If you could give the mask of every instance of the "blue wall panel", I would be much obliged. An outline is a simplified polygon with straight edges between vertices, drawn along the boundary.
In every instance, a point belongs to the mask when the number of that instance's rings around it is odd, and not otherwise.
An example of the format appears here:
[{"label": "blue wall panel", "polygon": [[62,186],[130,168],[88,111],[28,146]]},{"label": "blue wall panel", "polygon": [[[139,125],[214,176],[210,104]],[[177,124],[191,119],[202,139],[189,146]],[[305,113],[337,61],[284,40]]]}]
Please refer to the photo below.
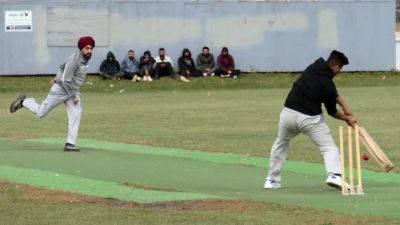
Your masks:
[{"label": "blue wall panel", "polygon": [[[176,61],[185,47],[189,47],[195,57],[204,45],[210,46],[215,55],[219,54],[221,47],[228,46],[233,54],[240,69],[246,71],[301,71],[311,62],[320,56],[327,57],[331,49],[339,49],[349,56],[350,64],[345,70],[370,71],[381,71],[395,69],[395,1],[261,1],[105,1],[41,1],[1,1],[0,6],[0,75],[15,74],[49,74],[56,73],[60,64],[69,55],[77,50],[74,43],[55,45],[48,43],[49,34],[57,43],[57,34],[47,26],[61,9],[71,10],[65,18],[60,20],[59,28],[65,28],[75,41],[79,35],[85,35],[85,29],[77,28],[78,24],[68,22],[73,17],[89,15],[95,20],[97,16],[107,11],[108,22],[102,26],[95,23],[91,25],[92,30],[96,30],[95,37],[102,38],[102,46],[97,47],[90,63],[90,72],[97,72],[101,61],[109,50],[113,51],[120,61],[124,58],[128,49],[136,50],[138,57],[149,48],[155,56],[159,47],[165,47],[169,55]],[[33,10],[33,32],[4,32],[4,14],[5,10]]]}]

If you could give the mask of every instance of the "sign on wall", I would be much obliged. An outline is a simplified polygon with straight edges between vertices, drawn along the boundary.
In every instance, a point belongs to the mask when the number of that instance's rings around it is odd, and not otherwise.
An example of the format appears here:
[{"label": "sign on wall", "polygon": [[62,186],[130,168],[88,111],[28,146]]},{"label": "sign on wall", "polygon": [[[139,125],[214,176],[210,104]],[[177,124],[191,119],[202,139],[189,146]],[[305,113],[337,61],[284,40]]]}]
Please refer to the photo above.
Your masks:
[{"label": "sign on wall", "polygon": [[8,32],[31,32],[32,30],[32,11],[30,10],[20,10],[16,11],[5,11],[5,31]]}]

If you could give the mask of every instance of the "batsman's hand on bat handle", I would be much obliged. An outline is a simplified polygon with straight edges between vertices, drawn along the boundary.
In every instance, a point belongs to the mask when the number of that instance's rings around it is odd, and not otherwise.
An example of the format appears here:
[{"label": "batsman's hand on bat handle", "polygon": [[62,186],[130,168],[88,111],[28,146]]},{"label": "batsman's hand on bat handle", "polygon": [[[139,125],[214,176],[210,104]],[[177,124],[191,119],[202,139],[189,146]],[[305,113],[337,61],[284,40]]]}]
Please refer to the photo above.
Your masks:
[{"label": "batsman's hand on bat handle", "polygon": [[77,105],[79,103],[79,99],[75,98],[73,100],[72,98],[73,104],[73,105]]},{"label": "batsman's hand on bat handle", "polygon": [[343,113],[339,111],[337,111],[336,115],[334,115],[335,118],[346,122],[348,125],[354,127],[356,125],[356,121],[354,117],[352,116],[347,116]]},{"label": "batsman's hand on bat handle", "polygon": [[354,127],[358,125],[356,119],[352,116],[346,116],[346,120],[345,120],[348,125],[354,128]]}]

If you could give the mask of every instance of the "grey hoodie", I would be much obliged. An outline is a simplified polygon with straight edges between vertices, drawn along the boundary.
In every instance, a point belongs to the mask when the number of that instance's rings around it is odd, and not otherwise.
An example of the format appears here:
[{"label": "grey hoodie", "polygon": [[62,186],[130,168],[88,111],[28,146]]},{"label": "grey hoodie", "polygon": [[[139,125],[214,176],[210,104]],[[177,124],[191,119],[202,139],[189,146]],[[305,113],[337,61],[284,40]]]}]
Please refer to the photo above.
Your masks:
[{"label": "grey hoodie", "polygon": [[73,54],[60,66],[60,70],[57,74],[54,80],[58,84],[66,90],[70,98],[70,99],[74,99],[79,91],[79,90],[85,79],[87,73],[88,67],[87,62],[89,61],[83,55],[81,51],[80,51]]}]

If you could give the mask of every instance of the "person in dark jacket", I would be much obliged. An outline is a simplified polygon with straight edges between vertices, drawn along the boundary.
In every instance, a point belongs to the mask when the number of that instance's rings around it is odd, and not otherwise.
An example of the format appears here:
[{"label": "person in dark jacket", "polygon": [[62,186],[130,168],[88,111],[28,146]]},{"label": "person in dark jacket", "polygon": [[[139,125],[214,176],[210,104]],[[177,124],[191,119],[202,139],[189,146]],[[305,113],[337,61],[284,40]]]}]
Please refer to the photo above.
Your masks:
[{"label": "person in dark jacket", "polygon": [[216,69],[215,74],[218,76],[230,78],[238,78],[236,77],[240,74],[240,70],[236,70],[235,68],[235,64],[234,59],[229,53],[229,51],[227,47],[223,47],[220,55],[218,56],[217,61],[218,68]]},{"label": "person in dark jacket", "polygon": [[148,49],[147,52],[146,50],[141,58],[140,57],[139,73],[143,80],[143,81],[147,81],[149,82],[153,81],[152,77],[154,74],[154,70],[155,60],[151,55],[151,53]]},{"label": "person in dark jacket", "polygon": [[210,52],[209,47],[205,46],[202,50],[202,53],[199,54],[196,61],[198,69],[202,72],[202,74],[204,77],[209,76],[213,76],[216,74],[214,73],[215,67],[215,62],[214,57]]},{"label": "person in dark jacket", "polygon": [[196,66],[194,61],[192,58],[191,53],[189,49],[185,48],[182,52],[182,56],[178,59],[179,72],[180,78],[183,82],[189,82],[188,78],[192,77],[196,77],[200,75],[201,72],[196,69]]},{"label": "person in dark jacket", "polygon": [[[355,126],[356,121],[350,109],[337,91],[333,78],[339,73],[343,66],[349,63],[347,57],[341,52],[334,50],[326,61],[322,58],[319,58],[304,71],[294,84],[286,99],[285,107],[281,113],[280,118],[278,136],[271,149],[270,164],[269,172],[264,185],[264,189],[276,189],[281,187],[280,182],[280,172],[286,159],[289,148],[290,140],[300,133],[304,133],[314,142],[321,152],[323,156],[328,177],[325,184],[341,189],[342,185],[348,188],[348,183],[342,184],[341,178],[340,158],[338,149],[333,139],[328,126],[324,120],[322,113],[321,105],[324,104],[329,115],[336,119],[344,121],[350,126]],[[335,108],[338,103],[344,111],[339,111]]]},{"label": "person in dark jacket", "polygon": [[107,55],[107,58],[101,63],[100,70],[100,74],[103,78],[104,79],[108,79],[119,80],[122,75],[123,77],[123,72],[121,71],[119,62],[116,60],[114,55],[110,50]]}]

